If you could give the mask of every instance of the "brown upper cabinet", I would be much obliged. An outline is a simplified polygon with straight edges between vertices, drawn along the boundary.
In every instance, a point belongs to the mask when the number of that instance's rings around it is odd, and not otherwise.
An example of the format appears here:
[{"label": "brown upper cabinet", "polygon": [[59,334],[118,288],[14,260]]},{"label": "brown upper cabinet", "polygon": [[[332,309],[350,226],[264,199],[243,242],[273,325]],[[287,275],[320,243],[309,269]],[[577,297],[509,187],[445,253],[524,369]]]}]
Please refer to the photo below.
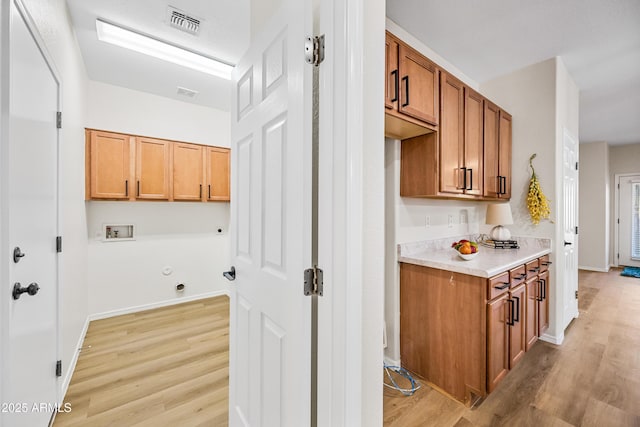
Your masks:
[{"label": "brown upper cabinet", "polygon": [[130,156],[130,136],[111,132],[92,131],[87,133],[87,151],[91,151],[91,157],[87,156],[86,168],[91,170],[91,176],[87,175],[86,190],[87,198],[100,199],[128,199],[130,194],[130,177],[131,173]]},{"label": "brown upper cabinet", "polygon": [[439,172],[440,188],[441,193],[463,193],[466,187],[462,182],[467,178],[459,174],[463,172],[464,158],[464,87],[461,82],[447,74],[442,73],[441,77],[440,102],[441,108]]},{"label": "brown upper cabinet", "polygon": [[230,149],[208,146],[87,129],[86,134],[86,199],[133,200],[203,201],[229,201],[229,157]]},{"label": "brown upper cabinet", "polygon": [[484,196],[490,198],[496,198],[509,199],[511,196],[511,183],[512,117],[497,106],[489,101],[485,99],[484,114],[484,166],[485,170],[484,179]]},{"label": "brown upper cabinet", "polygon": [[207,200],[218,201],[226,201],[230,200],[229,172],[230,170],[230,149],[214,147],[208,147],[206,150],[207,172]]},{"label": "brown upper cabinet", "polygon": [[171,162],[170,158],[171,148],[170,141],[141,137],[136,137],[136,190],[135,195],[137,199],[166,200],[170,199],[170,186]]},{"label": "brown upper cabinet", "polygon": [[198,145],[175,142],[173,145],[173,200],[197,201],[201,200],[203,196],[203,172],[204,168],[203,155],[203,147]]},{"label": "brown upper cabinet", "polygon": [[435,64],[387,31],[385,53],[386,57],[385,100],[385,134],[390,137],[402,139],[433,132],[439,124],[439,69]]},{"label": "brown upper cabinet", "polygon": [[[386,38],[385,127],[385,136],[401,140],[401,162],[400,195],[404,197],[459,198],[479,200],[511,199],[511,179],[512,119],[510,115],[388,32]],[[410,124],[420,123],[422,131],[414,131]]]},{"label": "brown upper cabinet", "polygon": [[439,166],[440,178],[440,193],[464,194],[476,196],[482,196],[483,176],[483,97],[476,92],[466,87],[458,80],[443,72],[441,76],[441,93],[440,158]]}]

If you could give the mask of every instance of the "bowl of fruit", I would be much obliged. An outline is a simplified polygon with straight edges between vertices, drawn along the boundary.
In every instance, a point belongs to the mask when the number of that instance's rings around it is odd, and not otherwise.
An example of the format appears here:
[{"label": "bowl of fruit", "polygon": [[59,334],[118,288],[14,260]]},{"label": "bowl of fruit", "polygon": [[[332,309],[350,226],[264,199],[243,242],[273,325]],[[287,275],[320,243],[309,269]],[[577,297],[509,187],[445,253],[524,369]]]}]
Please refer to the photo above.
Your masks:
[{"label": "bowl of fruit", "polygon": [[452,244],[452,248],[456,250],[458,256],[465,260],[471,260],[478,255],[479,249],[477,242],[475,242],[463,239]]}]

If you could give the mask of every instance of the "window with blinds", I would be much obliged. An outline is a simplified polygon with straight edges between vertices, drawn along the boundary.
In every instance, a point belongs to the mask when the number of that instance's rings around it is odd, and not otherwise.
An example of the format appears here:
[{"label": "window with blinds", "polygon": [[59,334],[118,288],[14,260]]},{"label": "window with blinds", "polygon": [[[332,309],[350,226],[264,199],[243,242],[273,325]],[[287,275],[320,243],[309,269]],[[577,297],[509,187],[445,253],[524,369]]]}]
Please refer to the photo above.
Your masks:
[{"label": "window with blinds", "polygon": [[631,258],[635,260],[640,260],[640,183],[632,183],[632,199],[631,203],[632,209],[632,215],[631,222],[632,226],[631,249]]}]

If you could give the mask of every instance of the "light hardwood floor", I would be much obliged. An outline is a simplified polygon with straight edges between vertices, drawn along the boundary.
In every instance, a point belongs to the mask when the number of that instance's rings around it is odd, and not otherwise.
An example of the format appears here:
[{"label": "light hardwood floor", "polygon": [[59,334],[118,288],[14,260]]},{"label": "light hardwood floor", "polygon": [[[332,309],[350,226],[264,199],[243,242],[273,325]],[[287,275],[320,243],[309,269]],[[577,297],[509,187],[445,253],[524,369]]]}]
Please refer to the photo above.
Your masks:
[{"label": "light hardwood floor", "polygon": [[425,385],[411,397],[404,397],[398,392],[384,388],[384,425],[390,427],[445,426],[588,426],[607,427],[640,426],[640,279],[619,276],[621,270],[613,269],[609,273],[579,272],[579,315],[566,330],[564,344],[557,346],[539,341],[491,394],[479,406],[470,409],[446,397]]},{"label": "light hardwood floor", "polygon": [[89,327],[79,359],[64,402],[72,404],[70,413],[58,413],[54,427],[149,426],[199,426],[214,427],[228,425],[229,301],[226,295],[92,322]]}]

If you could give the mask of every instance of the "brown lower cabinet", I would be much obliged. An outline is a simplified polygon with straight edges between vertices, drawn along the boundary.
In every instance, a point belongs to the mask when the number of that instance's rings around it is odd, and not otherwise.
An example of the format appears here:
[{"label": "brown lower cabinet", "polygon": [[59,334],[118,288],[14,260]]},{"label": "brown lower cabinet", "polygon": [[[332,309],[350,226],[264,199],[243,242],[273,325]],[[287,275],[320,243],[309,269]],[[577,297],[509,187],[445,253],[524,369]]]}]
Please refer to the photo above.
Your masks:
[{"label": "brown lower cabinet", "polygon": [[497,385],[516,364],[521,360],[525,352],[525,295],[526,287],[522,283],[513,289],[505,290],[501,295],[487,303],[487,380],[488,392],[492,392]]},{"label": "brown lower cabinet", "polygon": [[[451,397],[468,405],[494,390],[511,369],[515,367],[540,334],[548,328],[548,306],[549,272],[541,267],[542,272],[528,280],[524,264],[489,279],[412,264],[400,263],[400,329],[401,361],[403,367],[425,379],[433,386]],[[548,262],[548,255],[537,262]]]}]

